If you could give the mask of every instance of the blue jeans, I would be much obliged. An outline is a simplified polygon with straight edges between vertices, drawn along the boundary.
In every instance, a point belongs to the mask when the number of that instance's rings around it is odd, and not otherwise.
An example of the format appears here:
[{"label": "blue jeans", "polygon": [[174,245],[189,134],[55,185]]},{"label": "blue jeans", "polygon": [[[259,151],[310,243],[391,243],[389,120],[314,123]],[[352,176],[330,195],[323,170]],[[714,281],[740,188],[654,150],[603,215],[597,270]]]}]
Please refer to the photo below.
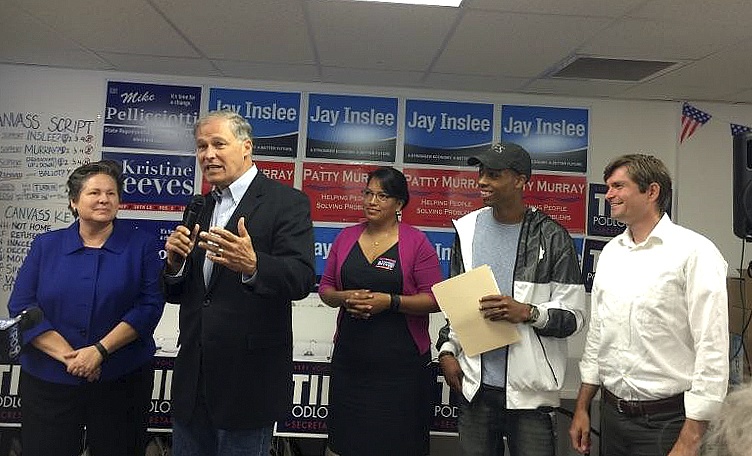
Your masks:
[{"label": "blue jeans", "polygon": [[198,399],[192,420],[188,423],[173,422],[173,437],[172,456],[268,456],[270,452],[271,442],[273,431],[273,424],[259,429],[226,430],[215,428],[209,419],[205,404]]},{"label": "blue jeans", "polygon": [[504,439],[506,437],[511,456],[554,456],[556,451],[555,418],[552,407],[541,407],[537,409],[511,410],[506,408],[506,399],[504,390],[492,389],[482,386],[471,402],[462,404],[458,421],[460,447],[464,456],[501,456],[505,455]]}]

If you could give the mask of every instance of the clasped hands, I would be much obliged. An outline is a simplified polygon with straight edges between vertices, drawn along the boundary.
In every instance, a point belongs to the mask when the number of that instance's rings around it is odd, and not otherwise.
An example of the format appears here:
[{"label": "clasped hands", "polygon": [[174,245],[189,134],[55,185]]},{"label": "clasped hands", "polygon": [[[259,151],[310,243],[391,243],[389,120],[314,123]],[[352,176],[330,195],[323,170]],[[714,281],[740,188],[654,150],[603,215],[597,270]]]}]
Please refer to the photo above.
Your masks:
[{"label": "clasped hands", "polygon": [[391,296],[386,293],[375,292],[365,289],[343,291],[342,305],[352,318],[367,319],[374,315],[382,312],[390,308],[391,300]]},{"label": "clasped hands", "polygon": [[101,365],[104,360],[102,356],[94,345],[91,345],[63,354],[63,362],[66,366],[66,370],[69,374],[87,379],[90,383],[99,380],[101,372]]},{"label": "clasped hands", "polygon": [[177,226],[167,239],[165,246],[169,271],[175,273],[180,270],[183,263],[198,241],[198,247],[206,250],[206,259],[251,277],[256,272],[257,262],[257,256],[252,244],[250,236],[245,226],[244,217],[240,217],[237,225],[238,235],[220,227],[212,227],[207,231],[199,231],[199,225],[195,226],[191,232],[183,225]]}]

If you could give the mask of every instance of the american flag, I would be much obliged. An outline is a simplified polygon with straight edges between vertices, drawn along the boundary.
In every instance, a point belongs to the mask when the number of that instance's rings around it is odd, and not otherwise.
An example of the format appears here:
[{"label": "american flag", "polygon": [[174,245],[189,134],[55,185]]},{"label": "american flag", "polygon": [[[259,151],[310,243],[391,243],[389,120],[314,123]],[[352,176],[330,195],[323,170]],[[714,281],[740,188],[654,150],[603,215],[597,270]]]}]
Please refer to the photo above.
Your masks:
[{"label": "american flag", "polygon": [[680,143],[692,136],[698,127],[708,122],[712,116],[707,113],[702,111],[687,103],[684,103],[682,109],[682,119],[681,117],[682,129],[680,139]]},{"label": "american flag", "polygon": [[743,125],[731,123],[730,125],[732,137],[733,136],[752,131],[752,127],[750,127]]}]

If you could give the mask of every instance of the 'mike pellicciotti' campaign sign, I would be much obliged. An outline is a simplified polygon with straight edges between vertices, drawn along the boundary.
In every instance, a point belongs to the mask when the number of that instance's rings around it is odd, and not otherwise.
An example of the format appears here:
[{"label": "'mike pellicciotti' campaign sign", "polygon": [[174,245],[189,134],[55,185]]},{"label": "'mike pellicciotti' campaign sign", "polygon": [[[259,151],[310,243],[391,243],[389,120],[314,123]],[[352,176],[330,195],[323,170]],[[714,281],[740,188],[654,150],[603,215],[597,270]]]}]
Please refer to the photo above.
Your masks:
[{"label": "'mike pellicciotti' campaign sign", "polygon": [[408,185],[410,196],[410,202],[403,210],[403,220],[407,223],[420,226],[437,227],[452,227],[452,220],[457,219],[483,205],[478,188],[477,177],[477,171],[442,170],[415,168],[405,168],[404,172]]},{"label": "'mike pellicciotti' campaign sign", "polygon": [[588,211],[587,224],[587,235],[596,236],[613,237],[623,232],[626,226],[625,224],[616,220],[611,217],[611,212],[610,205],[606,199],[607,187],[605,184],[601,184],[589,183],[589,190]]},{"label": "'mike pellicciotti' campaign sign", "polygon": [[209,98],[209,110],[231,110],[244,117],[252,125],[253,135],[253,155],[259,155],[289,157],[297,156],[297,150],[300,126],[300,93],[256,91],[252,90],[228,89],[211,88]]},{"label": "'mike pellicciotti' campaign sign", "polygon": [[404,163],[417,163],[462,166],[467,165],[467,158],[483,149],[487,149],[492,140],[493,104],[487,104],[416,100],[406,100],[406,105]]},{"label": "'mike pellicciotti' campaign sign", "polygon": [[103,147],[115,147],[168,150],[195,150],[193,128],[199,116],[201,96],[201,88],[197,87],[121,82],[109,81],[107,88],[107,104],[105,108],[104,123]]},{"label": "'mike pellicciotti' campaign sign", "polygon": [[146,154],[102,151],[102,159],[117,161],[122,166],[124,182],[123,196],[120,205],[120,209],[132,210],[155,211],[182,212],[184,208],[194,193],[195,165],[195,156],[189,155]]},{"label": "'mike pellicciotti' campaign sign", "polygon": [[542,170],[576,172],[583,173],[587,172],[587,165],[589,138],[589,110],[581,108],[565,108],[504,105],[502,109],[501,137],[503,141],[517,143],[526,149],[531,155],[533,169]]},{"label": "'mike pellicciotti' campaign sign", "polygon": [[590,293],[592,288],[594,276],[596,272],[599,256],[607,242],[594,239],[585,239],[582,266],[582,278],[587,292]]},{"label": "'mike pellicciotti' campaign sign", "polygon": [[396,156],[397,114],[397,98],[311,94],[309,98],[307,132],[306,157],[352,160],[382,161],[393,162]]}]

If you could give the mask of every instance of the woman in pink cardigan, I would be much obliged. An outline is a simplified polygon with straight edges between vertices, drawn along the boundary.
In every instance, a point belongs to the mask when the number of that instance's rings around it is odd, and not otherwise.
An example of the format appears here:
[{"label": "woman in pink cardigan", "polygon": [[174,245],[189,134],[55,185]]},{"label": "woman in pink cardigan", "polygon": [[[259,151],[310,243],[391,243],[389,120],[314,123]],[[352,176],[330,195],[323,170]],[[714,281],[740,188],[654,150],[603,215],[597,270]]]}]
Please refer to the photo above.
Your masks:
[{"label": "woman in pink cardigan", "polygon": [[363,191],[366,222],[344,229],[334,241],[319,288],[319,295],[328,306],[340,308],[332,364],[327,455],[352,456],[387,455],[424,456],[429,454],[429,433],[431,414],[430,338],[428,332],[428,314],[439,310],[431,291],[431,286],[442,279],[437,254],[425,235],[417,229],[399,221],[402,209],[408,204],[409,196],[406,179],[402,173],[391,167],[381,167],[369,174],[367,185]]}]

